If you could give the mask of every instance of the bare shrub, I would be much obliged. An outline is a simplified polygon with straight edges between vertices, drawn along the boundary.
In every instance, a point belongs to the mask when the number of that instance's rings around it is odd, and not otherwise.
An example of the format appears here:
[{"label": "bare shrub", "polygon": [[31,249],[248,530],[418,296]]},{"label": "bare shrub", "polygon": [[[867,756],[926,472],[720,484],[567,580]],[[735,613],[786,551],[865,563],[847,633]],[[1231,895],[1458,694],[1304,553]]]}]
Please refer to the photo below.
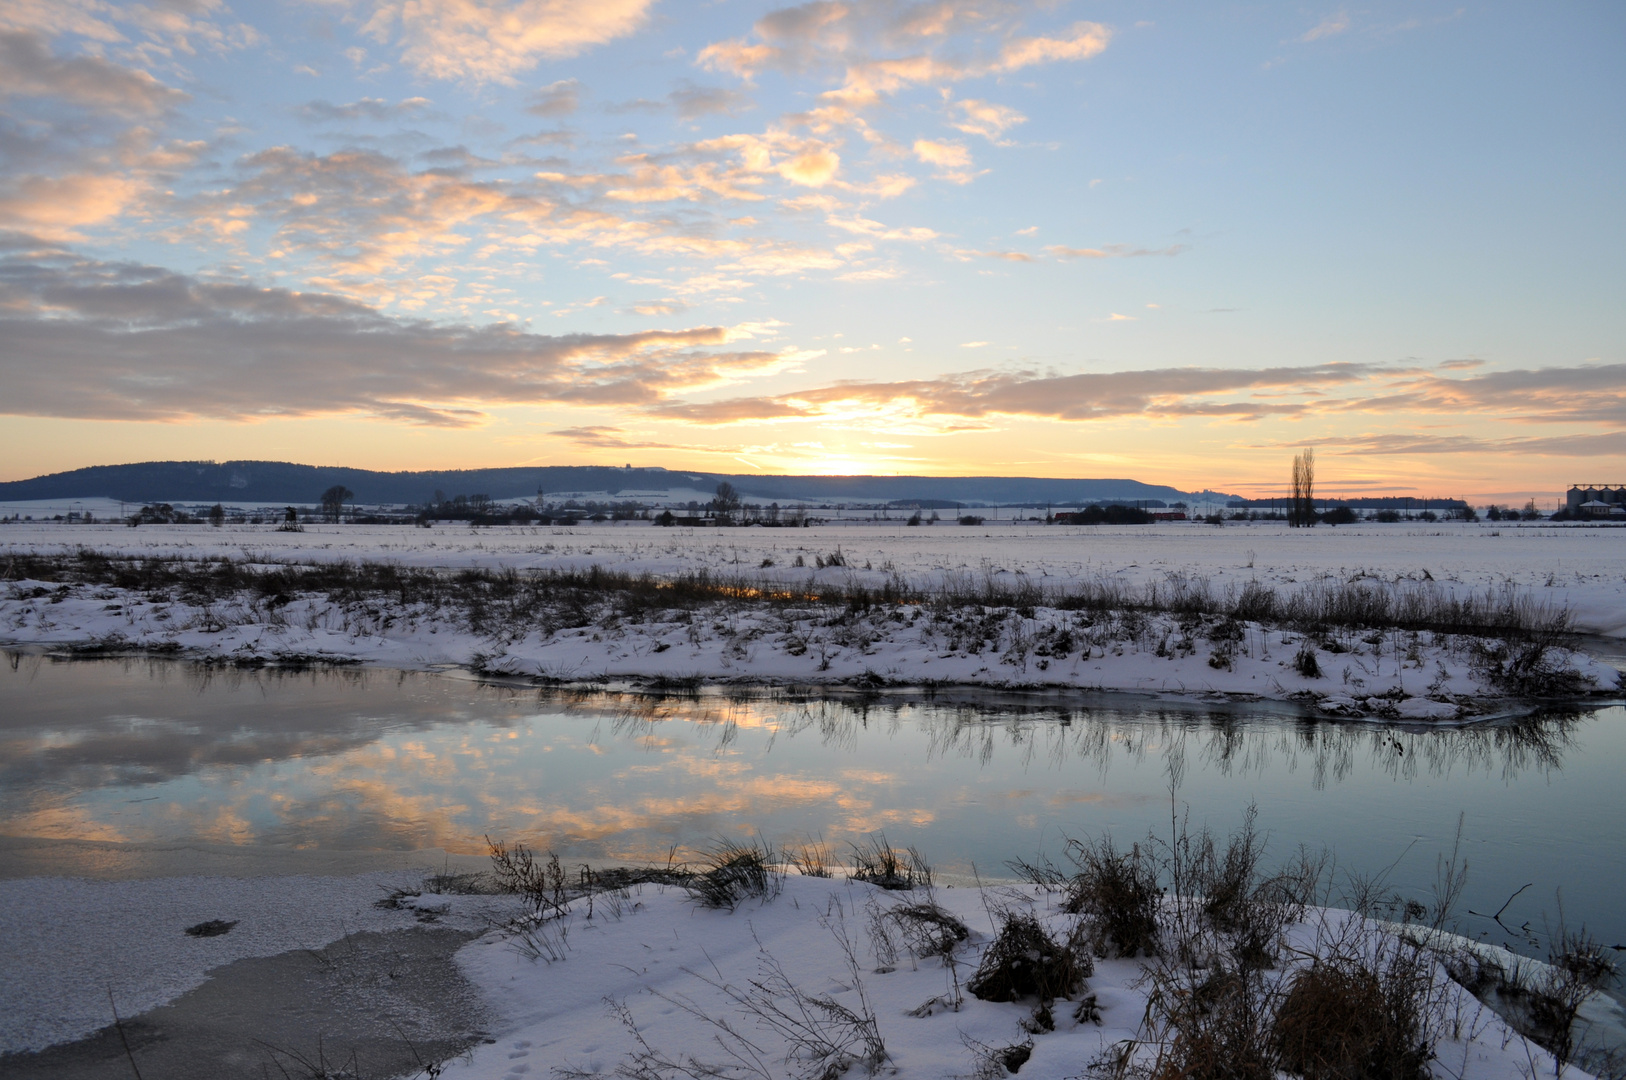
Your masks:
[{"label": "bare shrub", "polygon": [[1553,650],[1560,648],[1571,636],[1565,618],[1564,625],[1535,626],[1523,640],[1483,640],[1475,642],[1471,654],[1472,665],[1491,683],[1511,694],[1528,697],[1549,697],[1568,696],[1583,692],[1588,687],[1583,675],[1565,665],[1554,663]]},{"label": "bare shrub", "polygon": [[1031,1057],[1034,1045],[1033,1039],[1029,1037],[1020,1043],[1001,1046],[986,1044],[962,1032],[960,1037],[962,1043],[971,1054],[975,1065],[971,1080],[998,1080],[1016,1074]]},{"label": "bare shrub", "polygon": [[903,904],[892,907],[885,915],[896,925],[905,944],[915,957],[948,956],[970,936],[966,924],[934,902]]},{"label": "bare shrub", "polygon": [[898,958],[898,945],[895,935],[896,927],[889,916],[889,912],[872,896],[864,908],[868,918],[868,928],[872,951],[876,957],[876,973],[889,973],[896,970]]},{"label": "bare shrub", "polygon": [[1306,636],[1293,659],[1293,668],[1302,676],[1308,678],[1320,678],[1323,674],[1319,664],[1316,650],[1312,641]]},{"label": "bare shrub", "polygon": [[570,950],[568,921],[538,916],[513,920],[505,928],[511,947],[533,962],[542,961],[549,964],[564,961]]},{"label": "bare shrub", "polygon": [[518,841],[510,848],[486,835],[486,841],[493,864],[493,875],[500,891],[519,894],[534,915],[562,912],[567,900],[564,875],[557,856],[550,852],[546,863],[538,863],[533,852]]},{"label": "bare shrub", "polygon": [[1223,947],[1237,968],[1245,970],[1274,968],[1284,930],[1303,917],[1309,898],[1315,894],[1320,868],[1303,858],[1271,876],[1262,877],[1259,868],[1265,852],[1264,840],[1255,827],[1257,808],[1251,804],[1245,812],[1242,825],[1221,848],[1205,828],[1192,838],[1182,830],[1176,835],[1172,856],[1177,893],[1195,903],[1208,927],[1223,937]]},{"label": "bare shrub", "polygon": [[1158,1047],[1147,1074],[1157,1080],[1275,1080],[1275,1054],[1270,1041],[1271,993],[1258,974],[1221,969],[1162,967],[1156,971],[1146,1013]]},{"label": "bare shrub", "polygon": [[1035,997],[1042,1007],[1059,998],[1068,998],[1083,986],[1084,980],[1093,973],[1093,965],[1085,941],[1086,934],[1078,927],[1065,942],[1053,938],[1033,914],[1006,910],[998,935],[985,952],[978,969],[966,985],[973,995],[984,1000],[1006,1003]]},{"label": "bare shrub", "polygon": [[1068,892],[1063,904],[1063,911],[1090,916],[1094,949],[1098,956],[1157,955],[1159,940],[1158,911],[1163,892],[1158,883],[1156,865],[1138,843],[1126,852],[1119,852],[1108,835],[1093,843],[1069,841],[1068,855],[1079,869],[1068,883]]},{"label": "bare shrub", "polygon": [[[929,586],[915,586],[894,573],[880,587],[853,579],[774,584],[753,568],[749,577],[706,569],[666,576],[591,567],[521,571],[511,568],[432,569],[377,561],[269,564],[263,558],[122,556],[82,549],[75,552],[19,553],[11,558],[10,576],[44,582],[107,585],[151,595],[178,595],[193,606],[263,597],[260,619],[281,619],[278,609],[297,597],[348,610],[382,608],[384,619],[405,615],[457,620],[476,633],[511,640],[540,628],[545,634],[618,617],[637,624],[659,610],[692,616],[749,605],[775,610],[840,607],[860,621],[878,609],[892,613],[902,606],[928,606],[940,619],[977,609],[980,633],[967,648],[982,650],[1014,612],[1030,618],[1040,606],[1059,612],[1082,612],[1092,646],[1141,637],[1150,613],[1217,621],[1225,635],[1213,641],[1212,657],[1221,667],[1231,665],[1240,649],[1242,622],[1314,632],[1385,629],[1483,638],[1481,672],[1509,693],[1558,696],[1588,691],[1553,651],[1572,642],[1571,616],[1511,587],[1468,592],[1429,582],[1344,581],[1327,577],[1279,592],[1255,580],[1239,589],[1215,589],[1203,578],[1172,574],[1137,587],[1107,576],[1049,586],[1022,574],[948,574]],[[1070,655],[1073,644],[1052,640],[1053,626],[1034,631],[1032,655]],[[839,551],[814,559],[816,566],[843,566],[847,558]]]},{"label": "bare shrub", "polygon": [[1590,1055],[1582,1053],[1576,1023],[1581,1008],[1589,998],[1610,984],[1617,974],[1616,966],[1603,947],[1584,928],[1574,933],[1561,927],[1549,942],[1547,967],[1534,977],[1517,972],[1510,976],[1498,971],[1497,990],[1503,1010],[1515,1029],[1553,1054],[1560,1072],[1572,1061],[1603,1075]]}]

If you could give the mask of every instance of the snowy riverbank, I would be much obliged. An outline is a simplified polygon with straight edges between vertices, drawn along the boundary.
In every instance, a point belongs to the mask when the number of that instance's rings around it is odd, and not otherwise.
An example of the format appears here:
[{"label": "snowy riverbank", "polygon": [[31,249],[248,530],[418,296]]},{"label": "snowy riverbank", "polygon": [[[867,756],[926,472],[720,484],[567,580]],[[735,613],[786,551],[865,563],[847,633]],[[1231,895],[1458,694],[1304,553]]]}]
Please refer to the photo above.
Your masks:
[{"label": "snowy riverbank", "polygon": [[[143,1023],[138,1015],[208,980],[232,980],[233,964],[282,952],[295,960],[345,934],[474,932],[437,992],[482,1023],[439,1076],[488,1080],[520,1076],[759,1077],[879,1073],[920,1078],[1106,1075],[1121,1057],[1137,1076],[1156,1060],[1168,1065],[1193,1049],[1178,1042],[1207,1030],[1271,1055],[1297,980],[1313,963],[1376,970],[1388,995],[1402,975],[1416,1026],[1402,1031],[1420,1076],[1518,1080],[1531,1076],[1584,1077],[1520,1035],[1457,981],[1469,951],[1418,952],[1390,926],[1311,906],[1280,926],[1265,907],[1244,916],[1272,925],[1269,967],[1245,967],[1236,986],[1173,957],[1123,957],[1117,948],[1082,947],[1099,936],[1100,920],[1068,913],[1067,890],[1023,885],[888,891],[864,882],[790,874],[738,892],[731,907],[708,907],[677,884],[636,884],[537,908],[516,897],[429,891],[423,877],[397,873],[346,879],[184,879],[107,883],[31,879],[0,884],[15,929],[25,919],[29,933],[7,932],[3,1051],[16,1052],[82,1036],[110,1022],[109,986],[133,1031]],[[414,1034],[434,1026],[432,1018],[403,1013],[406,992],[382,975],[359,978],[361,952],[340,942],[323,953],[341,992],[299,1045],[254,1045],[262,1018],[248,1002],[234,1021],[248,1054],[289,1063],[323,1030],[332,1061],[391,1009]],[[1013,924],[1035,938],[1047,964],[1054,946],[1072,950],[1048,1008],[1034,992],[1000,993],[996,973]],[[1235,933],[1165,900],[1159,934],[1213,950],[1213,973],[1239,958]],[[1194,978],[1209,989],[1214,1023],[1172,1015],[1156,995]],[[1620,1033],[1619,1007],[1599,996],[1585,1007],[1582,1027]],[[1260,1010],[1247,1030],[1220,1031],[1220,1019],[1244,1004],[1229,993],[1245,993]],[[188,937],[182,928],[206,918],[238,921],[220,937]],[[469,1010],[470,986],[481,1004]]]},{"label": "snowy riverbank", "polygon": [[[1618,691],[1619,672],[1583,652],[1463,630],[1417,629],[1427,618],[1364,621],[1352,606],[1454,611],[1466,602],[1481,621],[1507,616],[1534,626],[1565,612],[1576,631],[1616,636],[1625,628],[1626,582],[1615,550],[1626,532],[1517,526],[1351,527],[1311,531],[1262,526],[1067,529],[1007,523],[1002,530],[835,525],[815,530],[673,530],[639,527],[468,530],[332,526],[300,533],[190,526],[133,529],[9,526],[0,533],[12,569],[0,590],[0,643],[102,651],[145,650],[229,663],[356,662],[399,668],[467,666],[488,674],[585,683],[621,682],[663,687],[742,682],[813,687],[966,686],[1297,701],[1326,715],[1448,722],[1505,710],[1522,697],[1586,697]],[[78,567],[83,550],[136,564],[151,558],[194,567],[191,578]],[[343,588],[337,566],[387,568],[368,588]],[[429,596],[400,575],[438,575],[449,583]],[[639,585],[700,580],[681,597]],[[322,583],[301,580],[300,567],[326,567]],[[51,564],[29,578],[30,559]],[[221,559],[239,570],[215,573]]]}]

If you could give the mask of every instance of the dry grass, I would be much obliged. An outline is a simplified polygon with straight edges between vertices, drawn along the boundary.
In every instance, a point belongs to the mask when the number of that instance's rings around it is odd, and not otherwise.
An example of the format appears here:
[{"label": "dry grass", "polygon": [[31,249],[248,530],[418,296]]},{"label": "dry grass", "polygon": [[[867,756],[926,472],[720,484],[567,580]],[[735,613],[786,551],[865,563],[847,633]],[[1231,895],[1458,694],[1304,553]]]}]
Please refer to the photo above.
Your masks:
[{"label": "dry grass", "polygon": [[1281,1068],[1310,1080],[1427,1080],[1431,1056],[1414,975],[1406,973],[1403,966],[1389,970],[1387,980],[1369,966],[1338,959],[1315,963],[1293,975],[1273,1022],[1272,1032]]},{"label": "dry grass", "polygon": [[906,946],[914,957],[923,958],[934,956],[949,957],[957,947],[969,938],[969,930],[965,923],[935,903],[929,901],[924,903],[900,904],[887,910],[885,915],[897,928]]},{"label": "dry grass", "polygon": [[[320,595],[333,604],[391,601],[400,606],[451,610],[480,633],[539,622],[550,629],[587,625],[612,614],[636,622],[657,611],[746,604],[843,608],[850,614],[900,605],[944,615],[980,607],[1030,616],[1037,606],[1090,614],[1160,613],[1259,623],[1323,635],[1329,628],[1385,629],[1467,635],[1539,646],[1533,660],[1521,651],[1504,658],[1511,678],[1540,663],[1546,649],[1571,638],[1571,616],[1512,588],[1463,593],[1429,582],[1344,581],[1327,578],[1282,591],[1256,581],[1217,590],[1205,577],[1174,573],[1136,587],[1109,577],[1045,584],[1025,575],[949,574],[930,586],[914,585],[895,572],[882,583],[780,579],[702,570],[663,577],[591,567],[585,570],[425,569],[378,561],[308,563],[251,561],[220,556],[196,558],[117,555],[82,548],[70,555],[9,551],[6,579],[111,586],[152,595],[174,595],[197,606],[232,599],[282,605],[297,595]],[[844,566],[839,552],[819,561],[826,566]]]},{"label": "dry grass", "polygon": [[932,882],[931,868],[914,846],[903,850],[891,848],[883,834],[875,834],[862,842],[850,844],[854,864],[851,879],[879,886],[884,889],[900,891],[931,887]]},{"label": "dry grass", "polygon": [[719,839],[703,854],[701,869],[682,883],[692,900],[704,907],[732,910],[747,899],[762,899],[776,895],[783,880],[776,853],[765,841],[742,843]]},{"label": "dry grass", "polygon": [[786,848],[783,853],[786,860],[802,876],[825,878],[832,877],[832,868],[831,854],[823,838],[809,840],[794,848]]}]

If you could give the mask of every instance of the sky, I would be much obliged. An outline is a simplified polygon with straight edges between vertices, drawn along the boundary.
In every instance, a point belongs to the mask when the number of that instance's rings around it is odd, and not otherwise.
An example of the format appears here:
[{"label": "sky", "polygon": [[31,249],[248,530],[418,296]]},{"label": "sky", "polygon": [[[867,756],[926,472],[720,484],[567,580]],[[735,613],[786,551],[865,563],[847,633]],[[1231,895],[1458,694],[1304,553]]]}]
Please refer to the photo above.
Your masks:
[{"label": "sky", "polygon": [[625,463],[730,472],[1116,477],[1268,496],[1285,488],[1294,452],[1313,446],[1327,494],[1422,494],[1511,502],[1626,476],[1626,8],[1619,4],[1227,3],[820,0],[804,4],[654,0],[0,0],[0,480],[129,460],[266,459],[390,469]]}]

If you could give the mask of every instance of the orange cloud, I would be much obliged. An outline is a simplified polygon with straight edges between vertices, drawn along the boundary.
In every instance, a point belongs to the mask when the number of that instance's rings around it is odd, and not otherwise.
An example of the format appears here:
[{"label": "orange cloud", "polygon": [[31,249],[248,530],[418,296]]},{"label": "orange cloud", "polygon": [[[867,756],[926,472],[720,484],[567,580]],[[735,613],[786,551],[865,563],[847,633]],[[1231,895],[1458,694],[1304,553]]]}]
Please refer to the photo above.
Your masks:
[{"label": "orange cloud", "polygon": [[425,77],[481,83],[515,84],[517,75],[532,68],[545,59],[566,59],[635,31],[644,23],[651,0],[378,0],[362,30],[374,38],[400,47],[402,61]]},{"label": "orange cloud", "polygon": [[963,118],[952,126],[965,133],[979,135],[997,144],[1007,129],[1026,122],[1027,117],[1013,108],[974,99],[965,99],[955,103],[955,107],[963,114]]},{"label": "orange cloud", "polygon": [[24,176],[4,185],[0,190],[0,227],[15,229],[50,240],[70,240],[79,238],[81,228],[114,219],[134,203],[147,189],[147,184],[139,178],[110,174],[81,173],[54,177]]},{"label": "orange cloud", "polygon": [[1092,58],[1106,49],[1112,36],[1110,29],[1100,23],[1080,22],[1072,26],[1070,35],[1062,37],[1028,37],[1014,38],[1003,46],[995,70],[1008,72],[1036,64],[1060,61],[1074,61]]}]

